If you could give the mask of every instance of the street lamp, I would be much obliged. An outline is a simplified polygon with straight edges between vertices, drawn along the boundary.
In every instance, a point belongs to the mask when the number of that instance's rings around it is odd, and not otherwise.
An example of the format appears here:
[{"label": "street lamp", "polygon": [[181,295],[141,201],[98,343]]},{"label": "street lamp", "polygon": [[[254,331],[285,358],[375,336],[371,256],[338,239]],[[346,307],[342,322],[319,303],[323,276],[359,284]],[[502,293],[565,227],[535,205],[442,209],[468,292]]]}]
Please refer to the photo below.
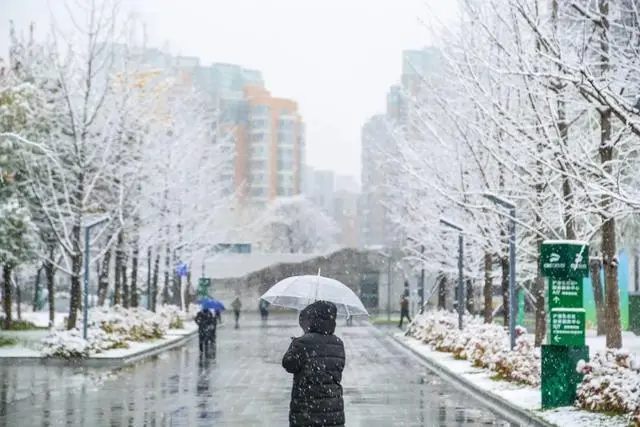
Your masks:
[{"label": "street lamp", "polygon": [[509,212],[509,292],[509,307],[504,309],[509,309],[509,323],[510,345],[512,351],[515,347],[516,343],[515,321],[516,305],[515,295],[516,253],[516,235],[515,230],[516,206],[513,202],[491,193],[484,193],[483,196],[492,202],[508,210]]},{"label": "street lamp", "polygon": [[90,233],[93,228],[108,221],[110,217],[107,216],[91,220],[85,223],[84,250],[84,289],[83,312],[83,337],[86,341],[88,338],[88,303],[89,287],[90,241]]},{"label": "street lamp", "polygon": [[458,241],[458,281],[458,326],[461,331],[463,328],[463,319],[465,302],[464,289],[463,256],[464,258],[464,244],[462,231],[463,231],[462,227],[454,223],[443,218],[440,218],[440,223],[459,232]]}]

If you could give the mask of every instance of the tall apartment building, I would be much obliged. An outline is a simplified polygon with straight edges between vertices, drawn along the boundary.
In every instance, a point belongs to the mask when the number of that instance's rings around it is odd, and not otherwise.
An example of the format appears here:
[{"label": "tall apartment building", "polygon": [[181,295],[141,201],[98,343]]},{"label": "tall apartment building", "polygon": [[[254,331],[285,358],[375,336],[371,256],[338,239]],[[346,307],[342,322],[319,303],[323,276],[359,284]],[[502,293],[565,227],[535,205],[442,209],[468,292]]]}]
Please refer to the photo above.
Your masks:
[{"label": "tall apartment building", "polygon": [[[400,237],[395,235],[390,219],[390,214],[384,204],[391,202],[394,192],[386,184],[393,179],[394,168],[381,168],[383,157],[398,157],[398,136],[402,131],[407,138],[420,137],[420,131],[416,127],[416,123],[411,120],[411,112],[417,102],[423,102],[425,93],[424,88],[424,78],[437,69],[441,57],[439,52],[435,47],[416,50],[406,50],[402,52],[402,70],[399,84],[390,86],[386,99],[386,110],[384,114],[375,115],[366,122],[362,129],[361,173],[362,193],[359,205],[360,217],[361,242],[365,245],[391,245]],[[396,134],[393,138],[389,132],[389,127],[393,127]]]},{"label": "tall apartment building", "polygon": [[308,199],[312,201],[318,208],[328,215],[332,215],[334,211],[333,201],[334,203],[334,194],[336,190],[336,175],[334,171],[317,169],[310,167],[306,167],[304,193]]},{"label": "tall apartment building", "polygon": [[240,194],[241,204],[259,207],[278,197],[297,195],[301,193],[301,167],[306,149],[305,126],[299,113],[297,103],[289,99],[273,97],[270,92],[263,87],[255,85],[245,85],[243,93],[243,118],[237,123],[236,136],[235,182]]},{"label": "tall apartment building", "polygon": [[389,232],[389,222],[384,204],[386,191],[384,170],[380,168],[381,160],[385,147],[389,145],[390,136],[387,129],[387,115],[380,114],[372,117],[363,125],[361,133],[361,183],[362,187],[359,206],[360,230],[360,243],[365,246],[382,245],[387,244]]}]

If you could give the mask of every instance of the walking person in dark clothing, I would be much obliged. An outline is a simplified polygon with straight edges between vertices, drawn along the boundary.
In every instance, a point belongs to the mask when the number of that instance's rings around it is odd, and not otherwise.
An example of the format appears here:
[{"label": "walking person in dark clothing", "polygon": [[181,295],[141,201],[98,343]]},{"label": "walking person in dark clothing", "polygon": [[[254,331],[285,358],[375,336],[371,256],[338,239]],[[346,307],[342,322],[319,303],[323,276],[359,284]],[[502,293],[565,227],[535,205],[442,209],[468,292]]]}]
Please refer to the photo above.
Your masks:
[{"label": "walking person in dark clothing", "polygon": [[215,317],[211,311],[203,307],[197,314],[195,318],[195,321],[198,326],[199,347],[200,353],[207,353],[215,343],[216,335],[216,329],[217,323]]},{"label": "walking person in dark clothing", "polygon": [[267,321],[269,312],[268,311],[269,304],[268,302],[264,300],[260,300],[260,304],[259,308],[262,322],[266,322]]},{"label": "walking person in dark clothing", "polygon": [[304,309],[299,316],[300,325],[305,333],[300,337],[293,339],[283,358],[282,364],[285,370],[294,375],[291,396],[289,419],[289,427],[336,427],[345,425],[343,394],[341,383],[345,362],[345,352],[342,340],[334,335],[336,324],[337,310],[335,304],[324,301],[317,301]]},{"label": "walking person in dark clothing", "polygon": [[411,319],[409,315],[409,306],[408,293],[404,292],[401,298],[400,303],[401,312],[400,317],[400,321],[398,327],[402,329],[403,319],[406,317],[409,323],[411,322]]},{"label": "walking person in dark clothing", "polygon": [[235,320],[235,328],[238,329],[239,327],[239,322],[240,312],[242,305],[241,301],[240,301],[239,297],[236,297],[233,301],[231,305],[234,312]]}]

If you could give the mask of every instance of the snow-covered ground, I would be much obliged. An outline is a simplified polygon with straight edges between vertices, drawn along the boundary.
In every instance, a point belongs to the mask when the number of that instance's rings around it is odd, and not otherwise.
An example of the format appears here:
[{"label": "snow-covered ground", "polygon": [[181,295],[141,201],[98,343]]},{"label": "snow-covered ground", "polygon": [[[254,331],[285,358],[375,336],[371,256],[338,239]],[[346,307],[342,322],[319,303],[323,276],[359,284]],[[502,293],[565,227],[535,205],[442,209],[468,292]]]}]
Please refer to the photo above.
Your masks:
[{"label": "snow-covered ground", "polygon": [[539,416],[549,422],[564,427],[590,427],[597,426],[618,427],[627,427],[629,424],[626,417],[605,415],[583,411],[572,407],[541,411],[541,396],[539,387],[523,386],[511,382],[494,380],[490,378],[495,374],[487,370],[472,367],[467,360],[457,360],[449,353],[439,352],[431,349],[429,345],[424,344],[413,338],[397,333],[396,337],[413,350],[433,362],[464,378],[481,389],[494,394],[521,408],[535,412]]}]

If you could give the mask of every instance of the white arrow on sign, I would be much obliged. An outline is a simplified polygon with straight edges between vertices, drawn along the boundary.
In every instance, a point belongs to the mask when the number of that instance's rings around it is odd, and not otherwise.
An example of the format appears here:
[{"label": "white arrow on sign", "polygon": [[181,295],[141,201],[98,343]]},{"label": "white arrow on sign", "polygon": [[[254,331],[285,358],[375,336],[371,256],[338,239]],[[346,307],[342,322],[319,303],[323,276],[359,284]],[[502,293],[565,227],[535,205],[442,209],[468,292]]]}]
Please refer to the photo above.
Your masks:
[{"label": "white arrow on sign", "polygon": [[560,302],[560,298],[558,296],[554,296],[553,300],[555,303],[559,303]]},{"label": "white arrow on sign", "polygon": [[553,339],[557,344],[560,341],[560,337],[558,335],[554,335]]}]

